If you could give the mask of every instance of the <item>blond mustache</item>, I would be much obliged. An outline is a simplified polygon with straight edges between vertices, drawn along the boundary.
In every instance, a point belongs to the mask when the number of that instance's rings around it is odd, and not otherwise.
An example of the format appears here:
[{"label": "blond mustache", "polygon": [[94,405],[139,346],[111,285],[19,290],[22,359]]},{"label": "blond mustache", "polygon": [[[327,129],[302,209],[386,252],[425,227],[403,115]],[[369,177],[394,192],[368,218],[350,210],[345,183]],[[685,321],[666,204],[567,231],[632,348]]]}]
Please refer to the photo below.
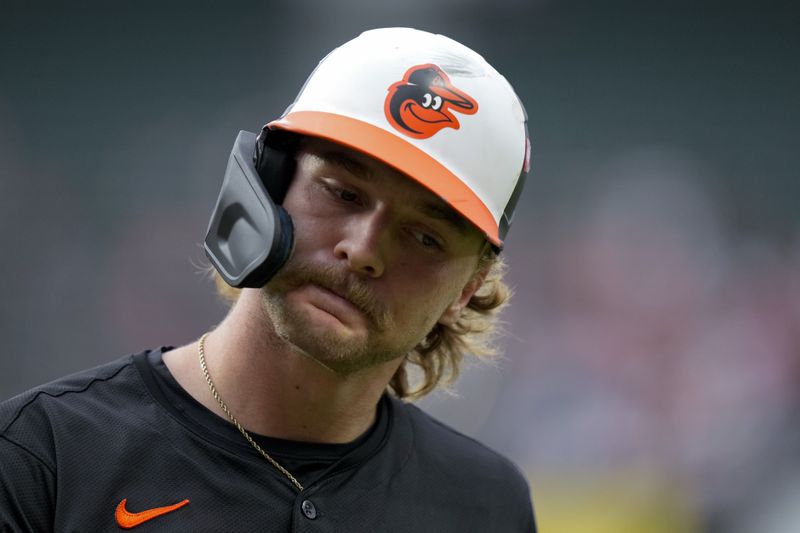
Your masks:
[{"label": "blond mustache", "polygon": [[294,287],[298,287],[305,284],[314,284],[341,295],[365,314],[379,332],[388,329],[390,320],[388,311],[384,305],[380,302],[373,289],[367,284],[352,274],[330,265],[321,265],[314,263],[304,262],[302,263],[287,264],[278,275],[282,282]]}]

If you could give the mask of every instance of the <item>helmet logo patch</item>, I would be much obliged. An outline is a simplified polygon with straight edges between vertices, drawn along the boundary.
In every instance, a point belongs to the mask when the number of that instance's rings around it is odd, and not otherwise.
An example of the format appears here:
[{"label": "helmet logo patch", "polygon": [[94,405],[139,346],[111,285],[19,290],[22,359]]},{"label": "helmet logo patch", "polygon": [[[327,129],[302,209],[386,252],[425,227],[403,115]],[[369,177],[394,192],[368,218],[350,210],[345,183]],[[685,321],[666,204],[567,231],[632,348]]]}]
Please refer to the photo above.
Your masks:
[{"label": "helmet logo patch", "polygon": [[408,136],[420,139],[428,138],[447,127],[459,130],[460,124],[453,111],[469,115],[476,114],[479,105],[472,97],[452,85],[447,74],[434,64],[425,64],[412,67],[407,70],[402,80],[392,84],[388,89],[388,93],[384,105],[385,116],[395,129]]}]

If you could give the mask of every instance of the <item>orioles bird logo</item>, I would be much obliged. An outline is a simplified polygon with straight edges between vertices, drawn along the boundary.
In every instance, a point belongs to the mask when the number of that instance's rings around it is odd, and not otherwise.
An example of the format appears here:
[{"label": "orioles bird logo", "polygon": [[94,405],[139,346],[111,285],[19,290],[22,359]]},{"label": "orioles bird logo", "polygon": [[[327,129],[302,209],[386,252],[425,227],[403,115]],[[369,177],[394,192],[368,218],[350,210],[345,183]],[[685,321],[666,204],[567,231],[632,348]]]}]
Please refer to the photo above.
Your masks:
[{"label": "orioles bird logo", "polygon": [[412,67],[406,72],[402,80],[391,85],[384,106],[385,115],[391,124],[400,132],[412,137],[421,139],[431,137],[445,127],[459,129],[460,125],[458,119],[454,116],[453,111],[471,115],[477,113],[478,105],[475,100],[452,85],[447,74],[434,64],[425,64]]}]

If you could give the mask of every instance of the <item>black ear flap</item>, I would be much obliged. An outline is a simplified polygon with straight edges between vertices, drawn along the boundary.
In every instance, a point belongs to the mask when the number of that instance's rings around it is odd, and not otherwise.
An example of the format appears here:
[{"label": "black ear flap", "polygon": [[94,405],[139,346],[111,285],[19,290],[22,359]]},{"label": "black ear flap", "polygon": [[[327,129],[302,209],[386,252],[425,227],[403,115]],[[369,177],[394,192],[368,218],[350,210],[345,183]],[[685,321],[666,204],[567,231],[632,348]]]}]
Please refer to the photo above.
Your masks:
[{"label": "black ear flap", "polygon": [[256,139],[253,160],[255,168],[272,200],[277,204],[282,204],[295,170],[296,162],[294,155],[299,144],[299,137],[292,133],[280,130],[270,130],[266,125]]},{"label": "black ear flap", "polygon": [[[240,131],[230,155],[221,191],[211,217],[204,243],[206,255],[226,282],[233,287],[260,287],[267,283],[289,258],[294,243],[292,222],[288,214],[271,196],[272,188],[282,201],[294,172],[295,161],[292,153],[264,145],[260,153],[256,149],[256,134]],[[256,160],[262,168],[263,174],[256,169]]]}]

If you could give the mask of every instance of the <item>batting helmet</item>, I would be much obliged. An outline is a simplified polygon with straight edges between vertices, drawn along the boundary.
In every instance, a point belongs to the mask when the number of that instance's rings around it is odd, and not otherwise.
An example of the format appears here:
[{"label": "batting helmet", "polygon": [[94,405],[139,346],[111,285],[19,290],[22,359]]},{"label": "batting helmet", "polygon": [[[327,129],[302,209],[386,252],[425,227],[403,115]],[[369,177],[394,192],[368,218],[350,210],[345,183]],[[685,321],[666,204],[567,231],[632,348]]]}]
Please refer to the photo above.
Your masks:
[{"label": "batting helmet", "polygon": [[[407,28],[388,28],[368,31],[330,52],[311,74],[295,100],[280,118],[267,124],[258,138],[243,131],[233,150],[246,154],[251,145],[255,158],[248,162],[232,153],[225,182],[206,237],[206,252],[227,282],[235,286],[262,286],[288,258],[291,249],[290,220],[279,206],[292,175],[292,159],[283,132],[320,137],[363,152],[399,170],[436,194],[476,227],[497,250],[501,249],[529,166],[530,151],[524,107],[506,79],[474,51],[447,37]],[[248,211],[259,208],[269,216],[255,216]],[[260,229],[254,221],[260,217],[266,221]]]}]

